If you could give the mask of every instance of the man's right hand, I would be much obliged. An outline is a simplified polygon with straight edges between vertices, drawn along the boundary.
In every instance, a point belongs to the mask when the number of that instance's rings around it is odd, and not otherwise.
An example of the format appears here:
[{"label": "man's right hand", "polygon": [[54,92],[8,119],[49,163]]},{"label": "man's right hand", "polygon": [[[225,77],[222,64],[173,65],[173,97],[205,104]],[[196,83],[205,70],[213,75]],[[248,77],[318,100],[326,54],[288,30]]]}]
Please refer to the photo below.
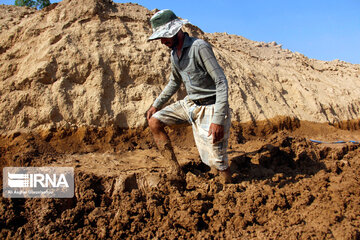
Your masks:
[{"label": "man's right hand", "polygon": [[147,112],[147,120],[149,121],[153,114],[157,112],[158,111],[155,107],[151,106]]}]

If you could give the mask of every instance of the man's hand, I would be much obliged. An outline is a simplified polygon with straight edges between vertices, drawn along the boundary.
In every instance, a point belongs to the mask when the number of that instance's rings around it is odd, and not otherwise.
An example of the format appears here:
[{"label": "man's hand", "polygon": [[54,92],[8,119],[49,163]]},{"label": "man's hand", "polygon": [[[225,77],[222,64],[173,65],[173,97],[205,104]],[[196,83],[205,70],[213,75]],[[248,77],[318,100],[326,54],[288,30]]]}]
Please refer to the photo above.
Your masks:
[{"label": "man's hand", "polygon": [[147,112],[147,120],[149,121],[153,114],[157,112],[158,111],[155,107],[151,106]]},{"label": "man's hand", "polygon": [[209,134],[208,136],[212,135],[213,139],[213,143],[220,141],[224,136],[224,127],[223,125],[219,125],[217,124],[211,123],[209,130]]}]

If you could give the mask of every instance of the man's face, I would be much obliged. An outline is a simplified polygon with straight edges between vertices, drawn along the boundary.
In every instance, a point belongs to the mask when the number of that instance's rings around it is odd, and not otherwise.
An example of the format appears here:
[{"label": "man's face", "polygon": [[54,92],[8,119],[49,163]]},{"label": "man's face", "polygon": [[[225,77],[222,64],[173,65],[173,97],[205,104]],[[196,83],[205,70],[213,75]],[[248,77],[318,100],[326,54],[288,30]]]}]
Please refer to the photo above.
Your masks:
[{"label": "man's face", "polygon": [[172,49],[173,48],[177,45],[177,40],[176,42],[177,38],[176,39],[177,35],[173,36],[175,37],[169,38],[162,38],[160,39],[162,44],[163,44]]}]

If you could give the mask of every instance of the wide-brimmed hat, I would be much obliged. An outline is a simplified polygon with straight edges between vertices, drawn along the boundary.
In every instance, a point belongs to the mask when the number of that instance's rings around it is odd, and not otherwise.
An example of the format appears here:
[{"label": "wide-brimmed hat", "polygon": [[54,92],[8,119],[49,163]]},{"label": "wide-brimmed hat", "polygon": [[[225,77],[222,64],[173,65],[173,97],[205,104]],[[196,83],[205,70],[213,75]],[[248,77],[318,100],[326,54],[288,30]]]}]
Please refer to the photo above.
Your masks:
[{"label": "wide-brimmed hat", "polygon": [[184,19],[179,19],[174,13],[174,12],[168,9],[167,9],[157,12],[150,20],[153,31],[153,33],[148,39],[148,41],[155,40],[161,38],[170,38],[177,34],[178,32],[184,24],[190,23],[188,20]]}]

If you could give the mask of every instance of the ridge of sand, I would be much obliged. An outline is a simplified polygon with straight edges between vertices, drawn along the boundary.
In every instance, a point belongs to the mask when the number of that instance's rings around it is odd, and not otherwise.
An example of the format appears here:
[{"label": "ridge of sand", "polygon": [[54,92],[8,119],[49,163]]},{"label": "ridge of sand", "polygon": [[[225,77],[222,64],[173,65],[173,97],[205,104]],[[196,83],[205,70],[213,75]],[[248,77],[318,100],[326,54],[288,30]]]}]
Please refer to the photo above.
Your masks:
[{"label": "ridge of sand", "polygon": [[[110,1],[83,0],[75,1],[65,0],[39,11],[29,8],[0,5],[0,109],[0,130],[4,132],[23,129],[27,130],[68,126],[114,126],[124,128],[133,128],[145,126],[144,113],[155,99],[167,82],[170,69],[169,51],[158,42],[146,42],[147,37],[151,34],[149,19],[154,13],[141,6],[134,4],[116,4]],[[207,34],[191,24],[184,28],[191,35],[202,37],[211,43],[229,82],[229,92],[233,121],[243,122],[265,120],[280,116],[294,117],[300,120],[334,123],[360,118],[360,66],[340,61],[326,62],[308,58],[299,53],[294,53],[275,43],[254,42],[239,36],[222,33]],[[183,87],[173,99],[175,100],[186,96]]]}]

